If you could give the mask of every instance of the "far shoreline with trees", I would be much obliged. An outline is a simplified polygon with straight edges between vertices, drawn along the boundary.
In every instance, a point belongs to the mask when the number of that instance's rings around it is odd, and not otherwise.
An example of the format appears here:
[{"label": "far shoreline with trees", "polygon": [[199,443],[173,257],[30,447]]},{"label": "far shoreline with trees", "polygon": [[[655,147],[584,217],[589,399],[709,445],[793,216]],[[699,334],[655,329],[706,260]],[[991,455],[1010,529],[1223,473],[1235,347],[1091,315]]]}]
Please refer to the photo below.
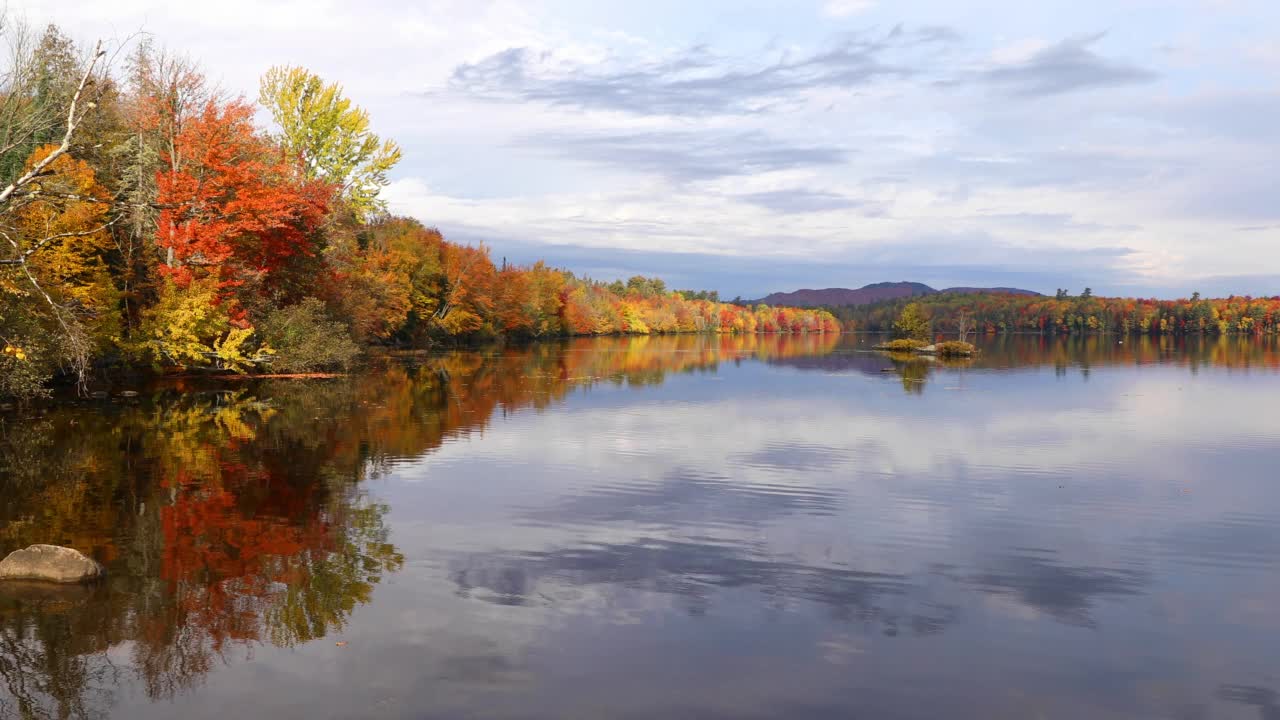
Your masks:
[{"label": "far shoreline with trees", "polygon": [[1280,335],[1280,297],[1234,296],[1216,299],[1204,298],[1197,292],[1189,298],[1173,300],[1097,296],[1088,288],[1075,297],[1060,289],[1053,297],[995,292],[969,293],[943,293],[888,300],[856,306],[825,307],[839,322],[843,331],[892,332],[906,307],[915,305],[919,314],[933,330],[965,340],[967,336],[1004,333],[1057,334],[1174,335],[1207,334]]}]

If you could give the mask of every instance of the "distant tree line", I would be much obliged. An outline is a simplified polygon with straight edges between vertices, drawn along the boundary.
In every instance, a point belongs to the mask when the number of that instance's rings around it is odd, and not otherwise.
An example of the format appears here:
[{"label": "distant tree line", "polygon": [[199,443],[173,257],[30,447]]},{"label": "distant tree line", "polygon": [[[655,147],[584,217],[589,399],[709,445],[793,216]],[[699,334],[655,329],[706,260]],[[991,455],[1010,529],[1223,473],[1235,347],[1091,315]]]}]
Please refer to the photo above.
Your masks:
[{"label": "distant tree line", "polygon": [[1047,334],[1076,334],[1095,333],[1173,335],[1192,334],[1229,334],[1270,335],[1280,333],[1280,297],[1260,298],[1245,296],[1209,299],[1195,293],[1189,298],[1173,300],[1097,296],[1087,288],[1077,296],[1060,288],[1053,297],[998,293],[947,293],[890,300],[859,306],[827,308],[845,330],[891,332],[908,304],[915,304],[933,333],[958,334],[962,326],[977,333],[1025,332]]}]

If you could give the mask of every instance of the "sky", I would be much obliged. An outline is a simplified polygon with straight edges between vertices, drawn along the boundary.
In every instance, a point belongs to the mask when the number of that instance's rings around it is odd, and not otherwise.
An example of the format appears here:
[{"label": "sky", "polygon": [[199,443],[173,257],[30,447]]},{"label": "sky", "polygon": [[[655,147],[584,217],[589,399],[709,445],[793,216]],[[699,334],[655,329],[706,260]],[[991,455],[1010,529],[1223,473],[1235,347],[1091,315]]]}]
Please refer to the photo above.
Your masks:
[{"label": "sky", "polygon": [[942,286],[1017,286],[1052,294],[1056,288],[1142,296],[1280,294],[1280,3],[1273,0],[793,0],[784,1],[435,0],[428,2],[301,0],[221,0],[217,2],[10,0],[9,11],[33,23],[56,22],[77,40],[127,44],[144,33],[171,50],[191,55],[225,88],[255,98],[258,78],[271,65],[299,64],[343,85],[348,95],[371,112],[376,131],[400,142],[405,155],[384,195],[392,209],[437,227],[451,240],[489,245],[496,263],[542,260],[604,281],[639,274],[663,276],[670,285],[750,298],[777,291],[907,280]]}]

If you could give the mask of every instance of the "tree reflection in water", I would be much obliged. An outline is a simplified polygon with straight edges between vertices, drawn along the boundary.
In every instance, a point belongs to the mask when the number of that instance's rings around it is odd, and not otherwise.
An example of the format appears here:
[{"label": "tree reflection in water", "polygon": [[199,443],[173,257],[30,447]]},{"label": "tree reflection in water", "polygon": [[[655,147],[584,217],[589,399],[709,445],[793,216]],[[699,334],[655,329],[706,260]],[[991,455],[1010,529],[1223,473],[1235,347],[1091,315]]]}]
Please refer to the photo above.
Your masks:
[{"label": "tree reflection in water", "polygon": [[340,631],[382,578],[402,567],[404,559],[389,539],[385,506],[371,499],[362,482],[398,460],[421,457],[447,440],[484,428],[493,415],[523,408],[544,408],[576,389],[602,383],[638,385],[661,384],[668,373],[714,370],[719,363],[751,356],[772,360],[829,353],[840,339],[834,335],[640,338],[571,342],[387,361],[352,377],[309,382],[259,381],[232,388],[187,380],[168,381],[138,400],[54,405],[36,416],[0,423],[0,554],[37,542],[72,546],[91,554],[108,567],[108,578],[97,586],[68,588],[0,583],[0,718],[89,718],[106,713],[119,683],[137,680],[151,699],[166,699],[198,684],[218,664],[234,660],[258,645],[294,646]]}]

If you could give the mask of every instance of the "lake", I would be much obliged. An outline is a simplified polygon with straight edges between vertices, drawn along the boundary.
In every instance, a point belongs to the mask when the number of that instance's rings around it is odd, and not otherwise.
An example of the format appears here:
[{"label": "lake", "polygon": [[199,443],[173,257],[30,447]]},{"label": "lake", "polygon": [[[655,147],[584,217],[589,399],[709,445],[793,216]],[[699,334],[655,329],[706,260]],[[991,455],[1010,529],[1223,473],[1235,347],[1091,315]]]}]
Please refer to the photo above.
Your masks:
[{"label": "lake", "polygon": [[378,360],[353,376],[316,380],[171,380],[113,388],[110,400],[61,399],[31,411],[5,411],[0,426],[0,555],[38,541],[73,546],[105,563],[109,578],[94,586],[66,588],[0,582],[0,718],[839,718],[1280,718],[1280,347],[1251,339],[987,338],[973,362],[946,363],[869,353],[875,337],[827,336],[609,338]]}]

